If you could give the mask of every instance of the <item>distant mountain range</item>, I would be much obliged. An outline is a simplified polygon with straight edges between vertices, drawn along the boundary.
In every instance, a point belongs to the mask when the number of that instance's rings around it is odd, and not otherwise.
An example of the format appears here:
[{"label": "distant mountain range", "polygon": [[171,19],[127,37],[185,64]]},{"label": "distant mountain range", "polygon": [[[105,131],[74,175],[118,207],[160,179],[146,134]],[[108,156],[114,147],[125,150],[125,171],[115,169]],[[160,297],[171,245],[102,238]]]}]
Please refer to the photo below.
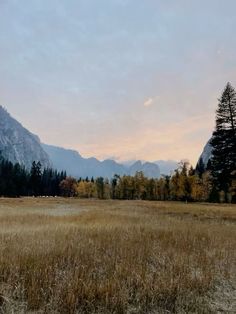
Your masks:
[{"label": "distant mountain range", "polygon": [[[179,162],[172,160],[159,160],[152,162],[153,165],[153,163],[155,164],[159,167],[161,176],[162,175],[171,175],[179,166]],[[136,160],[130,160],[122,163],[124,165],[127,167],[129,167],[136,163],[138,161]],[[145,161],[140,161],[143,163],[145,163]]]},{"label": "distant mountain range", "polygon": [[67,174],[78,178],[94,177],[95,178],[100,176],[110,178],[116,174],[119,175],[134,175],[138,171],[142,171],[144,175],[150,178],[158,178],[162,175],[168,175],[176,169],[178,165],[178,163],[174,161],[163,161],[149,162],[135,161],[129,164],[128,163],[122,164],[113,160],[109,160],[100,161],[95,158],[83,158],[77,151],[40,143],[39,137],[30,132],[26,129],[17,121],[0,105],[0,151],[3,157],[15,163],[17,162],[29,169],[33,161],[40,161],[44,168],[52,167],[58,170],[65,170]]},{"label": "distant mountain range", "polygon": [[153,162],[159,166],[161,175],[171,175],[179,166],[179,162],[172,160],[166,160],[168,161],[163,160],[160,160]]},{"label": "distant mountain range", "polygon": [[84,158],[76,151],[50,145],[43,144],[42,146],[45,151],[49,156],[52,162],[54,167],[59,170],[65,169],[69,175],[72,175],[76,177],[97,177],[101,176],[105,177],[110,178],[116,174],[121,175],[134,175],[138,171],[143,171],[146,176],[156,178],[160,177],[160,170],[158,166],[154,163],[144,162],[138,161],[133,164],[129,166],[124,165],[117,162],[113,160],[109,160],[100,161],[95,158]]}]

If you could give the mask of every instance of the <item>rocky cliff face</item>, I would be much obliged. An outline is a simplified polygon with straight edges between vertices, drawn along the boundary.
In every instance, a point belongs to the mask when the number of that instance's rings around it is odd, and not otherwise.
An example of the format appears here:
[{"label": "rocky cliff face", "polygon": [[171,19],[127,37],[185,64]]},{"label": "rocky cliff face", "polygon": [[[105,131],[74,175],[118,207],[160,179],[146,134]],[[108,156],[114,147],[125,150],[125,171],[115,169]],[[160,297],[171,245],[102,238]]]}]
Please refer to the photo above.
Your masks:
[{"label": "rocky cliff face", "polygon": [[211,139],[210,139],[205,146],[202,153],[199,158],[197,165],[199,164],[201,159],[202,159],[204,166],[207,167],[208,162],[211,158],[212,154],[212,151],[213,149],[210,143]]},{"label": "rocky cliff face", "polygon": [[4,158],[9,160],[14,163],[18,163],[25,166],[28,169],[30,169],[33,161],[40,161],[43,168],[49,167],[51,164],[48,156],[41,146],[40,141],[38,137],[31,133],[26,129],[18,122],[13,118],[10,115],[1,105],[0,107],[0,153]]}]

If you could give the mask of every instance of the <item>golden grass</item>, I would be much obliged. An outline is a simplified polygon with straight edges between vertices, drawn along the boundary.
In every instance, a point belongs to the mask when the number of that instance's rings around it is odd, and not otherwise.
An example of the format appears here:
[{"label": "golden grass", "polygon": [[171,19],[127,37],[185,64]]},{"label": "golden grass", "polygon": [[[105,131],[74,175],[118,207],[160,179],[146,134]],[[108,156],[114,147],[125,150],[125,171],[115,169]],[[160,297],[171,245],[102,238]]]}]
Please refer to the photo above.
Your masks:
[{"label": "golden grass", "polygon": [[64,199],[0,199],[0,300],[2,313],[209,313],[215,311],[212,301],[214,291],[222,283],[234,281],[233,275],[235,271],[236,226],[236,206],[225,205],[191,204],[160,202],[126,201],[107,201]]}]

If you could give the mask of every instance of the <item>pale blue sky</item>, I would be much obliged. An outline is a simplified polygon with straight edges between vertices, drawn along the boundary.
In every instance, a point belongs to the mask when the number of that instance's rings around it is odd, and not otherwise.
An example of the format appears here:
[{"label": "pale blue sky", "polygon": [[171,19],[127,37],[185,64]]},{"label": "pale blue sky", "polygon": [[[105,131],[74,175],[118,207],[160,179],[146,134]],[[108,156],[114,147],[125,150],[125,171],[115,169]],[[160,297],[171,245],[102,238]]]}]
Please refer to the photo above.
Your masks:
[{"label": "pale blue sky", "polygon": [[160,159],[177,159],[188,158],[193,164],[198,157],[214,126],[214,114],[219,96],[228,80],[236,87],[236,0],[171,0],[6,0],[0,0],[0,102],[14,116],[33,132],[39,135],[43,142],[76,149],[85,156],[95,156],[101,159],[113,157],[118,160],[137,159],[155,160]]}]

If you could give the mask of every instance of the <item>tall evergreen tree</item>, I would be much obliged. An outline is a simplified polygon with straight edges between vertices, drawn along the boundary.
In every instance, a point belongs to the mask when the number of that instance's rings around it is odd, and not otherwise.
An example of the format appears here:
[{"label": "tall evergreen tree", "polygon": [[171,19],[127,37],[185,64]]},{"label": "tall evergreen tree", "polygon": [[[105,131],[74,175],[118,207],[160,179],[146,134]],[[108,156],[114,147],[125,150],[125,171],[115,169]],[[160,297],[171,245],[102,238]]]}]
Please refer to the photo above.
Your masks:
[{"label": "tall evergreen tree", "polygon": [[221,190],[227,193],[229,190],[232,180],[232,173],[236,168],[236,93],[234,89],[229,82],[227,84],[218,103],[218,108],[216,112],[216,125],[211,142],[213,149],[211,163],[211,169],[215,185],[219,191]]},{"label": "tall evergreen tree", "polygon": [[30,174],[30,182],[32,190],[32,194],[35,196],[38,196],[40,194],[41,190],[41,180],[42,174],[41,167],[41,163],[39,162],[35,163],[37,162],[33,161]]}]

